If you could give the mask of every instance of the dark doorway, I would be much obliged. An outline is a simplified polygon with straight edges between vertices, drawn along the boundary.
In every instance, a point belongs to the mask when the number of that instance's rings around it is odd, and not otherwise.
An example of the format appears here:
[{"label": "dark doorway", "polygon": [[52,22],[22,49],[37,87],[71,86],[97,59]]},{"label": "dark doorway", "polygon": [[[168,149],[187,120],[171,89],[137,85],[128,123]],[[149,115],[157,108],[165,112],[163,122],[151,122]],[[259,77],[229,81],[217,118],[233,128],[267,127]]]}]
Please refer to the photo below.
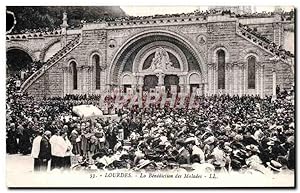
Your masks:
[{"label": "dark doorway", "polygon": [[171,90],[171,86],[173,85],[177,85],[177,93],[180,92],[179,81],[179,77],[176,75],[166,75],[164,79],[165,90],[167,94],[170,94]]},{"label": "dark doorway", "polygon": [[199,88],[199,84],[190,84],[190,93],[197,92],[195,91],[194,90]]},{"label": "dark doorway", "polygon": [[158,77],[154,75],[146,75],[144,78],[143,92],[144,91],[150,91],[151,87],[152,88],[156,89],[155,88],[158,84]]},{"label": "dark doorway", "polygon": [[131,85],[123,85],[124,87],[124,93],[128,93],[128,89],[131,88]]},{"label": "dark doorway", "polygon": [[27,69],[29,69],[31,64],[33,61],[29,54],[19,49],[12,49],[6,52],[6,63],[9,75],[10,74],[14,74],[19,72],[23,70],[24,71]]}]

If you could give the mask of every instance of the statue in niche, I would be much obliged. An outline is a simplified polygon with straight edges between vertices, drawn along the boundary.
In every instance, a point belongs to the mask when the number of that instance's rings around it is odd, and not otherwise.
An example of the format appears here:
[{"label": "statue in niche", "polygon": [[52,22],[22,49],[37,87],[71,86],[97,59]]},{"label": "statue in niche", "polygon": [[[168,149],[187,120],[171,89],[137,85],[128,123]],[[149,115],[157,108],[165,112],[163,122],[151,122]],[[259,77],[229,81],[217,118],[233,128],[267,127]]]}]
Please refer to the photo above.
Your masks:
[{"label": "statue in niche", "polygon": [[160,69],[163,70],[173,69],[172,62],[171,62],[168,54],[166,50],[161,47],[155,49],[155,55],[153,59],[152,60],[151,66],[152,70]]}]

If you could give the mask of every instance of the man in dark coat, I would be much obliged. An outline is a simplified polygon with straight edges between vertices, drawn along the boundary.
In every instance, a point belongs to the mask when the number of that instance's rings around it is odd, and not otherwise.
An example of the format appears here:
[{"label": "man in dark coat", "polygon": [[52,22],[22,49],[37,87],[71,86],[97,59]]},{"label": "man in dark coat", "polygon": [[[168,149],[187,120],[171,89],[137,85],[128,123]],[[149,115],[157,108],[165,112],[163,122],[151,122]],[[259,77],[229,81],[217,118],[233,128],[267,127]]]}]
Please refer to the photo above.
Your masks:
[{"label": "man in dark coat", "polygon": [[49,140],[51,136],[51,132],[49,131],[45,131],[44,135],[42,137],[40,144],[40,150],[38,158],[39,158],[40,162],[40,171],[47,171],[48,162],[51,158],[51,145],[49,141]]},{"label": "man in dark coat", "polygon": [[11,154],[15,154],[18,153],[18,149],[17,136],[17,132],[15,126],[15,125],[16,124],[12,123],[11,122],[10,127],[7,132],[7,137],[6,141],[7,145],[7,153]]},{"label": "man in dark coat", "polygon": [[185,148],[185,144],[184,141],[179,139],[179,140],[176,141],[176,149],[178,150],[177,161],[178,164],[190,164],[190,155],[189,151]]}]

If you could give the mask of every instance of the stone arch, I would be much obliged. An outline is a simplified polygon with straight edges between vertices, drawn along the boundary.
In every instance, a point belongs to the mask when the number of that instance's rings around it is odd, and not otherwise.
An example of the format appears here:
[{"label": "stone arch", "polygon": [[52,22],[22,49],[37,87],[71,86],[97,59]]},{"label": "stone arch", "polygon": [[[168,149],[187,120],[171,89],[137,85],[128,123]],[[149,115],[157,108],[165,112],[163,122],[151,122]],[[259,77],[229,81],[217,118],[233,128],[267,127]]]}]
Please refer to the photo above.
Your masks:
[{"label": "stone arch", "polygon": [[[103,53],[98,49],[93,49],[88,52],[86,60],[87,61],[87,65],[92,68],[91,77],[91,87],[97,90],[99,90],[101,86],[101,72],[104,65],[104,60]],[[99,70],[93,63],[94,55],[99,57]]]},{"label": "stone arch", "polygon": [[71,83],[72,87],[71,85],[72,90],[78,90],[79,88],[79,84],[77,84],[81,81],[78,81],[78,64],[76,60],[74,59],[70,59],[68,62],[68,67],[70,68],[71,74]]},{"label": "stone arch", "polygon": [[[195,71],[191,71],[187,76],[187,83],[190,84],[198,84],[202,83],[202,81],[201,74],[199,72]],[[199,79],[199,82],[195,81],[198,79]]]},{"label": "stone arch", "polygon": [[65,61],[66,61],[68,62],[64,63],[64,67],[69,67],[70,63],[70,62],[75,61],[78,65],[77,59],[75,57],[71,56],[72,57],[67,57]]},{"label": "stone arch", "polygon": [[102,51],[98,49],[93,49],[89,51],[88,52],[86,59],[87,63],[88,66],[92,66],[92,60],[93,56],[97,54],[98,56],[99,54],[100,60],[100,64],[104,64],[104,57],[103,57],[104,55]]},{"label": "stone arch", "polygon": [[209,60],[212,60],[208,63],[217,63],[217,53],[219,50],[223,50],[225,53],[225,61],[226,63],[230,63],[231,58],[229,50],[229,44],[225,43],[216,43],[209,49],[208,56]]},{"label": "stone arch", "polygon": [[6,49],[6,53],[7,52],[14,49],[20,50],[26,53],[31,57],[32,61],[39,61],[39,60],[34,54],[32,50],[27,47],[23,45],[16,44],[14,45],[8,45]]},{"label": "stone arch", "polygon": [[183,52],[175,45],[171,43],[163,41],[157,41],[146,45],[139,51],[136,57],[139,60],[135,60],[133,64],[133,72],[141,71],[141,67],[140,64],[143,64],[144,60],[151,54],[155,52],[155,48],[158,46],[160,46],[162,47],[175,56],[179,62],[180,66],[180,70],[183,71],[187,72],[188,70],[188,63],[186,58]]},{"label": "stone arch", "polygon": [[260,60],[260,57],[257,53],[253,51],[250,51],[244,55],[243,60],[245,62],[247,62],[248,58],[252,56],[255,57],[257,62],[261,61]]},{"label": "stone arch", "polygon": [[133,78],[132,73],[128,72],[124,72],[121,76],[120,83],[122,85],[128,84],[130,85],[134,83],[134,82]]},{"label": "stone arch", "polygon": [[175,40],[183,44],[184,46],[196,59],[200,69],[203,75],[206,76],[206,68],[204,59],[203,59],[198,51],[193,44],[189,42],[186,38],[177,33],[172,31],[160,30],[149,30],[142,32],[135,35],[128,39],[117,51],[113,57],[109,66],[108,72],[107,75],[107,80],[108,80],[113,83],[117,81],[113,79],[115,69],[120,58],[122,54],[128,47],[141,40],[148,37],[155,36],[163,36],[174,39]]},{"label": "stone arch", "polygon": [[60,38],[56,38],[48,42],[44,48],[42,50],[39,56],[40,61],[44,61],[44,60],[46,53],[49,49],[51,47],[55,44],[61,41]]}]

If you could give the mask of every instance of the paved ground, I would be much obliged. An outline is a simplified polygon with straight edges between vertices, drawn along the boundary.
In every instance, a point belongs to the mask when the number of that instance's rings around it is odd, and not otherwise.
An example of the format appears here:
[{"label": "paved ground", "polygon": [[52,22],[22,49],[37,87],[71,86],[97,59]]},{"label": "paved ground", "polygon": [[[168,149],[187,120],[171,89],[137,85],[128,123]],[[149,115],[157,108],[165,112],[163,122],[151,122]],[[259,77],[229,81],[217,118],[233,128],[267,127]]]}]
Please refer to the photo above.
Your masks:
[{"label": "paved ground", "polygon": [[17,171],[21,173],[26,172],[32,172],[33,170],[33,158],[29,155],[14,154],[15,155],[6,155],[6,167],[7,173],[15,172]]}]

